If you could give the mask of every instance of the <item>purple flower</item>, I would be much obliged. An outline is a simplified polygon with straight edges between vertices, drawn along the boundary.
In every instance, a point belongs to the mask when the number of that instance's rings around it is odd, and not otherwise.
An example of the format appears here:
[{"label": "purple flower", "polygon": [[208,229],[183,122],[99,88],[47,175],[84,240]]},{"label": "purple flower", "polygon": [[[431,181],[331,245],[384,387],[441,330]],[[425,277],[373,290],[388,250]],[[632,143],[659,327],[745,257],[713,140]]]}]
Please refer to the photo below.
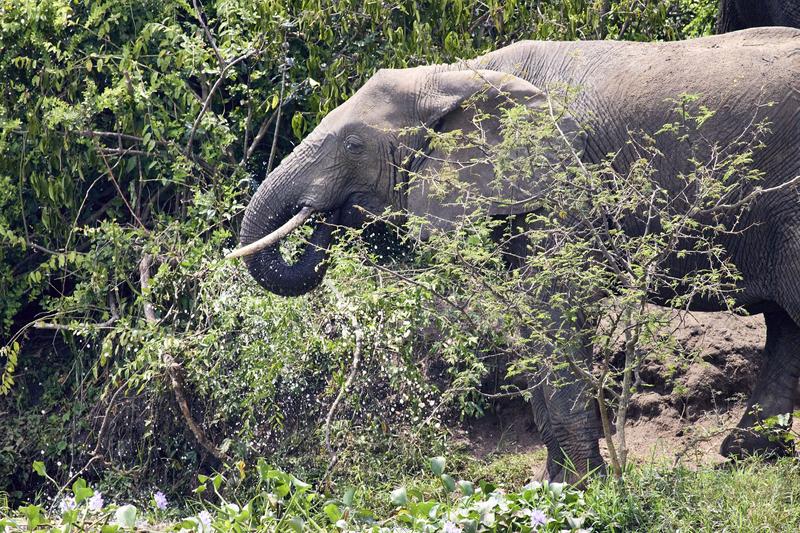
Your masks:
[{"label": "purple flower", "polygon": [[530,514],[531,520],[531,527],[536,528],[543,525],[547,524],[547,518],[546,514],[542,511],[538,509],[534,509]]},{"label": "purple flower", "polygon": [[155,502],[156,507],[161,510],[167,509],[168,503],[167,499],[163,492],[158,491],[153,494],[153,498]]},{"label": "purple flower", "polygon": [[75,509],[76,505],[74,497],[67,496],[59,502],[59,510],[63,513]]},{"label": "purple flower", "polygon": [[104,502],[102,494],[100,491],[94,493],[94,494],[88,501],[88,506],[91,511],[99,511],[103,508]]},{"label": "purple flower", "polygon": [[206,510],[202,510],[197,516],[200,526],[200,531],[204,532],[211,531],[212,515]]},{"label": "purple flower", "polygon": [[463,529],[455,523],[451,521],[446,521],[442,528],[442,533],[462,533]]}]

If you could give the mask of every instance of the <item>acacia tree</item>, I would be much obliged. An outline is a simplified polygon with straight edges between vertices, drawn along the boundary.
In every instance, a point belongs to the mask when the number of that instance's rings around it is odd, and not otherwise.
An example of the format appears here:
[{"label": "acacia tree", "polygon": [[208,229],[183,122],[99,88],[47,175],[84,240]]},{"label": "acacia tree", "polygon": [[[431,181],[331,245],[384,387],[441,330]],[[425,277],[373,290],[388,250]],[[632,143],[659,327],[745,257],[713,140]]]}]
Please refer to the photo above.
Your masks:
[{"label": "acacia tree", "polygon": [[[429,132],[431,147],[445,153],[444,163],[429,174],[412,176],[412,185],[424,181],[427,189],[458,208],[447,232],[437,231],[425,218],[411,217],[412,235],[426,227],[431,233],[430,241],[417,245],[426,267],[413,283],[433,284],[434,280],[451,280],[441,295],[451,308],[468,315],[468,331],[496,349],[520,353],[510,365],[508,376],[527,374],[553,376],[552,371],[567,367],[599,404],[603,432],[614,474],[621,477],[628,459],[625,427],[632,396],[643,385],[639,372],[644,361],[675,352],[674,329],[695,299],[714,302],[732,312],[743,312],[734,304],[739,274],[719,242],[721,236],[747,230],[738,220],[756,197],[797,185],[800,176],[776,188],[759,188],[760,172],[749,165],[768,124],[755,119],[727,146],[709,145],[701,131],[714,112],[700,103],[700,95],[678,95],[674,101],[676,120],[653,132],[631,132],[628,143],[636,157],[624,175],[617,170],[613,154],[600,164],[586,165],[574,148],[574,136],[564,128],[575,90],[552,90],[547,110],[532,110],[509,101],[497,123],[476,107],[476,98],[465,105],[474,107],[473,131]],[[655,147],[655,137],[664,135],[691,143],[691,171],[672,177],[667,185],[658,179],[655,162],[662,156]],[[491,165],[495,174],[489,190],[507,190],[510,182],[523,194],[514,201],[530,214],[513,218],[486,218],[487,207],[507,204],[510,198],[479,190],[462,176],[480,165]],[[578,347],[592,346],[594,357],[587,361],[574,357]],[[487,128],[499,129],[502,139],[491,143]],[[695,265],[683,273],[675,270],[676,260]],[[659,308],[648,304],[656,293],[667,307]]]}]

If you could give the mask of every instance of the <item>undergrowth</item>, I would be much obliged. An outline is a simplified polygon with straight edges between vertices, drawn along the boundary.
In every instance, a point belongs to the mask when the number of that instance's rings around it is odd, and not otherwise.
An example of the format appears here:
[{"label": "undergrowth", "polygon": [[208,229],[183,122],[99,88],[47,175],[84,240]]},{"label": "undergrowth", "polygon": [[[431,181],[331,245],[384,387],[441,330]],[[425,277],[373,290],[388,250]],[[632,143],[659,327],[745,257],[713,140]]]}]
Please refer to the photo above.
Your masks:
[{"label": "undergrowth", "polygon": [[[531,481],[521,485],[503,480],[515,478],[519,465],[529,462],[529,454],[508,454],[492,461],[476,461],[463,472],[481,470],[493,477],[464,479],[448,469],[445,457],[429,458],[417,474],[396,486],[366,486],[314,487],[293,475],[274,468],[261,459],[254,465],[240,465],[224,474],[200,475],[193,499],[176,506],[159,492],[135,504],[112,500],[79,479],[54,500],[22,505],[13,511],[0,506],[0,531],[98,531],[109,532],[139,530],[220,532],[261,531],[403,531],[426,532],[565,531],[796,531],[800,524],[800,464],[793,458],[768,463],[757,458],[698,470],[654,465],[631,467],[622,480],[596,478],[583,490],[564,484]],[[34,469],[46,476],[41,462]],[[384,504],[372,507],[369,503],[382,499]]]}]

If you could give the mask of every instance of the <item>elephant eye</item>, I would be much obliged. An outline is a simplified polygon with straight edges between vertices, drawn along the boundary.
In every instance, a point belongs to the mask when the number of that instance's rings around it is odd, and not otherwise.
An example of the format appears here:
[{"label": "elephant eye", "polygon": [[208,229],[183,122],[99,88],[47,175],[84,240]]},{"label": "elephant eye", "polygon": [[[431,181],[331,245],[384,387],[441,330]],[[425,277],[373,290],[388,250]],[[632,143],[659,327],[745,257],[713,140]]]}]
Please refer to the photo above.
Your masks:
[{"label": "elephant eye", "polygon": [[360,140],[360,139],[355,136],[351,135],[345,139],[344,143],[344,147],[349,153],[354,154],[360,154],[363,149],[363,145]]}]

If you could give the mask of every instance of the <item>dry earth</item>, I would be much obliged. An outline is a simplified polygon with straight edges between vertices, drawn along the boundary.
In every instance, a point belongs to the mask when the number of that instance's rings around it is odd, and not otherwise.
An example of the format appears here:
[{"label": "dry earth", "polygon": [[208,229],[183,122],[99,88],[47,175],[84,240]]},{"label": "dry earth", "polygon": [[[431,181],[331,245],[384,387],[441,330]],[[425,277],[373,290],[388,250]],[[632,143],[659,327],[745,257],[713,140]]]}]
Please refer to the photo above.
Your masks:
[{"label": "dry earth", "polygon": [[[696,354],[690,358],[677,358],[673,361],[647,363],[640,374],[647,387],[634,398],[626,430],[631,456],[636,462],[681,462],[687,465],[718,463],[724,459],[717,453],[724,437],[740,418],[758,371],[765,339],[765,329],[762,316],[740,317],[725,313],[694,313],[686,317],[676,336],[683,354]],[[534,454],[544,459],[545,453],[529,408],[519,399],[497,405],[494,413],[475,421],[467,430],[470,453],[481,459],[488,459],[495,454]],[[601,450],[606,454],[605,443],[601,440]]]}]

